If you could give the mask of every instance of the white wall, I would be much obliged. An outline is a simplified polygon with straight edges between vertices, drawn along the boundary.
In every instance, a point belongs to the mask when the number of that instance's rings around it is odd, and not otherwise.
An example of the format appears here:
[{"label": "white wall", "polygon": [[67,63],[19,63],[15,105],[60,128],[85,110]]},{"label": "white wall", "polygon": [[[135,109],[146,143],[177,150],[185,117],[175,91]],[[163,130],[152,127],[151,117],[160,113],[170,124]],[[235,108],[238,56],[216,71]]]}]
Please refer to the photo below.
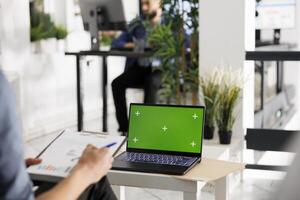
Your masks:
[{"label": "white wall", "polygon": [[[295,130],[300,130],[300,79],[299,81],[300,73],[300,62],[290,62],[286,63],[287,66],[286,71],[284,75],[284,80],[285,84],[293,84],[296,88],[296,97],[295,101],[297,112],[293,118],[290,122],[286,127],[286,129]],[[290,30],[286,30],[282,32],[282,41],[285,42],[289,42],[294,43],[298,46],[293,50],[300,50],[300,45],[299,47],[300,41],[300,10],[300,0],[296,0],[296,26],[295,28]]]},{"label": "white wall", "polygon": [[[46,48],[46,52],[36,53],[32,52],[32,44],[30,41],[29,0],[12,0],[8,1],[0,1],[0,23],[2,55],[3,67],[6,73],[14,86],[16,94],[23,125],[23,129],[26,139],[35,137],[77,124],[77,119],[75,69],[75,58],[65,56],[63,51],[57,51],[55,42],[43,42]],[[73,0],[48,0],[44,1],[45,9],[52,17],[57,24],[65,25],[69,32],[65,45],[67,51],[73,51],[86,50],[90,48],[90,38],[89,33],[83,31],[83,28],[81,16],[76,15],[80,11],[78,6],[75,6]],[[81,60],[82,68],[82,88],[84,92],[84,98],[85,120],[97,119],[101,128],[100,119],[102,111],[101,82],[101,59],[94,57],[86,57]],[[111,81],[123,71],[125,58],[108,58],[108,104],[110,120],[109,124],[116,124],[114,114],[115,111],[112,98],[110,85]],[[126,4],[127,14],[133,16],[137,7],[130,4]],[[116,131],[118,127],[109,127],[109,131]],[[135,101],[130,94],[129,101]],[[89,66],[86,65],[87,61],[91,61]]]},{"label": "white wall", "polygon": [[[2,34],[3,30],[3,27],[1,26],[2,22],[1,20],[0,23],[0,69],[2,65],[2,58],[1,60],[2,56],[2,41],[1,40],[2,36],[3,32]],[[0,1],[0,20],[3,19],[1,10],[4,9],[1,7],[3,7]]]},{"label": "white wall", "polygon": [[[19,104],[23,125],[24,134],[27,139],[70,126],[76,125],[76,96],[75,67],[75,58],[64,56],[64,52],[57,51],[55,42],[53,47],[52,42],[46,42],[47,52],[37,53],[32,53],[29,32],[29,0],[12,0],[10,1],[1,1],[0,22],[2,33],[1,39],[3,68],[7,74],[17,74],[19,90],[15,87]],[[99,76],[101,75],[100,68],[100,60],[97,58],[86,58],[93,61],[90,67],[86,67],[85,63],[85,59],[82,59],[83,77],[83,86],[85,93],[85,109],[87,114],[85,119],[92,119],[100,116],[100,101],[101,103]],[[69,36],[68,41],[72,50],[85,49],[89,47],[89,35],[81,30],[75,30]],[[57,11],[65,13],[62,10]]]},{"label": "white wall", "polygon": [[17,98],[18,106],[21,113],[22,111],[22,106],[23,92],[20,82],[21,84],[22,71],[28,61],[30,52],[29,49],[30,44],[29,43],[29,5],[28,0],[14,0],[10,1],[0,1],[0,21],[1,39],[2,57],[1,55],[2,63],[2,68],[8,77],[9,81],[13,81],[13,85]]},{"label": "white wall", "polygon": [[[29,7],[28,0],[12,0],[10,1],[0,1],[1,6],[0,19],[0,25],[2,28],[1,40],[2,52],[2,57],[3,67],[8,70],[17,70],[21,69],[25,62],[28,58],[29,52],[28,48],[29,44],[29,28],[28,30],[29,24]],[[11,60],[15,60],[12,65]],[[17,57],[14,56],[17,55]]]},{"label": "white wall", "polygon": [[127,21],[129,21],[133,19],[138,15],[139,11],[139,0],[130,0],[130,3],[128,3],[128,0],[122,0],[125,12],[125,16]]}]

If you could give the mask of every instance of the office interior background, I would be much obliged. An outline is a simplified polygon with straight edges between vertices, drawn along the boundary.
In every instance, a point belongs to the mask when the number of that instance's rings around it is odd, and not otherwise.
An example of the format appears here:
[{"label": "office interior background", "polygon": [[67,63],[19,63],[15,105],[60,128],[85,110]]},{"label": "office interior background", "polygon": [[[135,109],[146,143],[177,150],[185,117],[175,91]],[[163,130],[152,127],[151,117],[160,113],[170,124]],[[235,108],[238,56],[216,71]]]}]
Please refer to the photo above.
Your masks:
[{"label": "office interior background", "polygon": [[[300,99],[300,63],[292,60],[280,61],[258,61],[246,58],[247,52],[258,51],[298,51],[300,40],[300,0],[241,0],[237,1],[199,0],[199,77],[209,76],[214,70],[226,70],[237,71],[243,81],[239,84],[242,88],[240,101],[235,109],[237,119],[234,125],[231,145],[220,145],[216,132],[213,140],[205,140],[203,154],[208,158],[248,163],[252,162],[289,164],[294,156],[288,153],[258,152],[246,150],[244,138],[247,128],[291,130],[300,130],[300,114],[299,109]],[[22,129],[28,155],[33,155],[61,130],[68,128],[76,130],[77,126],[76,78],[76,61],[74,57],[65,55],[65,52],[72,52],[91,49],[90,34],[84,29],[78,0],[9,0],[0,0],[0,65],[15,91],[19,113],[22,121]],[[102,124],[101,63],[101,58],[92,56],[86,56],[80,60],[82,72],[82,83],[84,118],[84,130],[97,132],[102,131]],[[231,176],[230,192],[232,199],[266,199],[284,176],[284,172],[278,172],[247,170],[243,174],[237,173]],[[51,38],[32,42],[30,28],[30,6],[34,3],[41,5],[43,12],[49,14],[53,22],[67,31],[66,38]],[[108,57],[108,133],[113,134],[118,134],[115,113],[110,84],[113,79],[123,72],[126,58],[122,57]],[[145,195],[150,199],[177,199],[177,193],[148,190],[139,190],[131,188],[130,199],[139,199],[139,195]],[[131,20],[139,13],[139,0],[123,0],[126,19]],[[143,102],[143,91],[139,89],[129,89],[126,94],[128,102]],[[211,199],[212,184],[204,188],[204,199]],[[259,3],[274,4],[273,10],[269,10]],[[102,50],[108,47],[102,46]]]}]

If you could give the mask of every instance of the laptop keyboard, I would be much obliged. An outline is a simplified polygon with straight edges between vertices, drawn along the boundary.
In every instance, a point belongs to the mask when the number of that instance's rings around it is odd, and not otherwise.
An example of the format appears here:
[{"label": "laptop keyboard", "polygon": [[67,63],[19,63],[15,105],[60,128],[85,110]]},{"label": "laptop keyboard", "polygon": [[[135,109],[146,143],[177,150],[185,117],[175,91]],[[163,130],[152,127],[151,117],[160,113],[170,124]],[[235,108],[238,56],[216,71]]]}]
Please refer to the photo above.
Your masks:
[{"label": "laptop keyboard", "polygon": [[193,164],[196,160],[198,158],[194,157],[187,157],[183,156],[167,155],[158,154],[142,153],[131,152],[127,152],[116,158],[119,160],[132,162],[147,163],[159,164],[168,165],[187,166],[189,166]]}]

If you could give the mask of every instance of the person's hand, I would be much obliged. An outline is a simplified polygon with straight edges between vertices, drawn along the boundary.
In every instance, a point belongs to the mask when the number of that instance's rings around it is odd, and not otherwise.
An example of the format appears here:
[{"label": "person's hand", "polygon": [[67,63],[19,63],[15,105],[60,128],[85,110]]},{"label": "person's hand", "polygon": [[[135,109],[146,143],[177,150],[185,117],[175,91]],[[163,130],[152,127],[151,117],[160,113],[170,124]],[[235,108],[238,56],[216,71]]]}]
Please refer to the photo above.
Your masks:
[{"label": "person's hand", "polygon": [[41,163],[43,161],[40,159],[32,158],[29,158],[25,159],[25,164],[27,168],[33,165],[36,165]]},{"label": "person's hand", "polygon": [[113,159],[112,154],[112,152],[107,148],[102,148],[100,149],[95,147],[91,145],[88,145],[83,152],[80,159],[79,159],[78,163],[74,168],[74,173],[78,172],[79,171],[80,172],[83,179],[84,179],[90,184],[94,183],[98,181],[104,176],[106,175],[108,171],[112,166]]},{"label": "person's hand", "polygon": [[124,47],[125,48],[132,49],[136,46],[135,45],[133,42],[129,42],[125,44]]},{"label": "person's hand", "polygon": [[118,33],[118,31],[101,31],[101,36],[104,37],[102,36],[106,37],[109,37],[114,38]]}]

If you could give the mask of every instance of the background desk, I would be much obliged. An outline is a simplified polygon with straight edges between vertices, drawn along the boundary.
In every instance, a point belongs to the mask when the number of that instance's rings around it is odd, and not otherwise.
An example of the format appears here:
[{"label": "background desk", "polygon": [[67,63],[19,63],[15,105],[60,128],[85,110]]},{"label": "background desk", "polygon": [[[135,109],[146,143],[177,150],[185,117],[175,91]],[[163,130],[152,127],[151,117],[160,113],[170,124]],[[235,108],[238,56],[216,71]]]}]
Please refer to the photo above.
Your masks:
[{"label": "background desk", "polygon": [[83,129],[83,113],[84,115],[82,99],[81,82],[81,73],[80,58],[83,56],[98,56],[102,57],[102,92],[101,90],[103,100],[102,105],[102,130],[103,132],[107,132],[107,69],[107,57],[112,56],[136,58],[150,57],[154,54],[152,52],[148,52],[138,53],[131,51],[81,51],[79,52],[65,52],[65,55],[75,56],[76,58],[76,77],[77,99],[77,127],[78,131],[82,131]]}]

